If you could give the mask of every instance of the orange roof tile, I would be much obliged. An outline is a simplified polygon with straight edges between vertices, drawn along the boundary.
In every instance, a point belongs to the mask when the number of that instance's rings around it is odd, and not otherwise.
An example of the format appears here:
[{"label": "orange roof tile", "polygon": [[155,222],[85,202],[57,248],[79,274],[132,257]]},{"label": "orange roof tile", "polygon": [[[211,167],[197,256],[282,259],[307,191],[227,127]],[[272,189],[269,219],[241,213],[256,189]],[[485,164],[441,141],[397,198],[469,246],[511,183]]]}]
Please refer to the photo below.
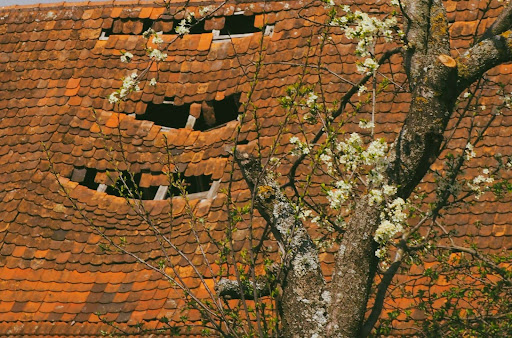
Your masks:
[{"label": "orange roof tile", "polygon": [[[188,177],[211,176],[211,180],[221,180],[221,187],[215,199],[192,199],[189,204],[182,196],[163,200],[144,200],[143,205],[158,224],[173,225],[161,229],[196,262],[201,263],[196,241],[188,224],[187,207],[211,226],[213,235],[222,238],[227,221],[224,205],[227,199],[221,190],[227,186],[231,168],[228,153],[238,122],[223,123],[210,130],[198,131],[182,126],[168,131],[143,117],[149,105],[172,101],[166,107],[190,105],[189,113],[196,118],[213,102],[223,101],[232,94],[241,93],[243,103],[252,85],[255,61],[262,41],[266,64],[252,94],[262,129],[256,132],[253,116],[246,116],[240,140],[254,141],[259,133],[261,144],[271,146],[283,114],[276,99],[300,76],[302,69],[295,67],[309,51],[308,40],[315,25],[307,26],[299,16],[300,2],[261,2],[236,4],[241,8],[256,14],[255,27],[276,23],[270,38],[260,33],[224,41],[214,40],[212,32],[193,34],[177,41],[166,50],[168,61],[150,69],[159,83],[134,94],[117,110],[105,100],[121,83],[120,79],[134,71],[143,72],[143,64],[120,62],[120,50],[131,51],[137,57],[145,54],[144,42],[137,30],[142,30],[144,19],[156,20],[167,11],[146,0],[44,4],[0,8],[0,99],[0,331],[0,335],[64,335],[69,336],[100,335],[101,330],[111,330],[95,313],[100,313],[119,323],[135,324],[143,322],[152,327],[161,327],[158,318],[165,315],[179,319],[184,305],[181,294],[160,275],[137,262],[130,256],[107,250],[106,243],[82,216],[86,216],[116,239],[124,238],[128,248],[142,258],[157,261],[163,257],[157,240],[122,198],[97,190],[117,165],[119,170],[132,170],[144,180],[140,187],[156,189],[169,184],[166,172],[176,170]],[[469,235],[479,236],[478,245],[495,251],[508,245],[512,236],[509,204],[504,200],[493,204],[486,202],[469,210],[445,215],[461,241]],[[388,138],[395,134],[407,108],[408,97],[401,95],[381,96],[377,132]],[[347,41],[341,38],[325,48],[322,63],[338,74],[354,79],[355,60]],[[464,2],[447,1],[449,16],[460,21],[451,25],[451,32],[461,38],[461,50],[476,28],[476,20],[471,18]],[[491,128],[482,153],[508,152],[512,120],[507,116],[500,119],[500,126]],[[329,98],[348,88],[343,80],[332,74],[319,75],[313,71],[303,80],[310,86],[322,82]],[[195,278],[185,258],[173,254],[171,259],[200,297],[207,296],[206,288]],[[242,205],[250,200],[250,194],[237,170],[233,175],[233,198]],[[49,168],[49,163],[41,142],[47,148],[62,183],[81,207],[78,212],[64,195]],[[232,15],[236,6],[224,6],[207,25],[220,29],[224,26],[224,16]],[[298,125],[289,125],[279,153],[286,156],[290,135],[299,131]],[[306,16],[320,20],[323,8],[312,7]],[[332,255],[326,253],[322,258],[325,271],[332,269]],[[512,67],[504,64],[494,75],[511,76]],[[86,169],[82,182],[71,181],[74,171]],[[200,236],[199,241],[213,252],[215,248],[208,236]],[[399,78],[396,61],[392,59],[388,72]],[[240,231],[236,247],[243,247],[245,233]],[[121,35],[109,31],[116,23],[121,29]],[[200,314],[191,312],[188,320],[200,320]],[[164,35],[165,41],[171,41],[177,34]],[[173,158],[171,166],[165,165],[169,155]],[[253,148],[255,142],[240,147]],[[480,229],[472,223],[481,221]],[[169,153],[162,149],[167,142]]]}]

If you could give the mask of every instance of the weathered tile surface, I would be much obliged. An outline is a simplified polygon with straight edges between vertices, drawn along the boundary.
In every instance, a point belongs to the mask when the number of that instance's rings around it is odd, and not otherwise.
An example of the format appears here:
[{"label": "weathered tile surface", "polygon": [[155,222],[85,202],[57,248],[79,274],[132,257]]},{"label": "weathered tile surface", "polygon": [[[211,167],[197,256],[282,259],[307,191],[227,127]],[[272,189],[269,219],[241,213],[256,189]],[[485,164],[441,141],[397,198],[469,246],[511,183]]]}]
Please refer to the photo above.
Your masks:
[{"label": "weathered tile surface", "polygon": [[[275,24],[274,35],[263,37],[261,32],[223,42],[212,41],[212,33],[194,34],[174,41],[168,50],[168,61],[157,66],[160,72],[150,69],[149,78],[156,76],[159,83],[134,94],[115,111],[105,98],[121,84],[120,78],[136,70],[140,72],[145,65],[123,64],[119,58],[121,50],[132,51],[137,57],[144,54],[144,41],[140,35],[145,20],[158,20],[165,11],[147,2],[106,1],[102,3],[65,3],[0,9],[0,212],[0,335],[96,335],[109,328],[96,314],[103,314],[106,320],[132,324],[143,321],[151,328],[161,324],[157,319],[163,316],[178,319],[184,304],[180,294],[159,273],[149,270],[128,255],[104,252],[98,244],[104,242],[82,215],[114,238],[125,237],[128,250],[154,263],[163,257],[155,238],[123,198],[112,196],[71,181],[75,168],[95,169],[94,184],[109,183],[106,171],[115,169],[111,158],[127,158],[118,164],[118,169],[142,174],[143,186],[157,186],[167,183],[166,171],[176,169],[188,176],[211,175],[213,180],[221,180],[221,188],[226,188],[231,169],[227,145],[232,145],[238,124],[236,120],[206,132],[182,128],[163,131],[159,125],[139,119],[151,102],[157,104],[172,97],[176,105],[193,104],[197,107],[207,101],[219,101],[235,93],[241,93],[241,103],[248,98],[254,73],[254,64],[263,40],[265,64],[251,98],[259,109],[257,114],[261,129],[256,133],[253,116],[248,115],[241,128],[240,140],[249,143],[241,147],[252,150],[259,133],[262,145],[271,147],[284,113],[276,99],[301,76],[303,69],[298,66],[308,53],[308,39],[320,30],[299,18],[300,2],[263,2],[224,6],[205,25],[205,29],[222,29],[225,17],[242,10],[256,15],[255,25]],[[477,235],[479,247],[495,250],[510,246],[510,204],[505,200],[498,203],[484,201],[469,210],[452,210],[445,219],[462,236]],[[187,222],[187,207],[183,198],[174,198],[171,204],[167,201],[145,201],[144,206],[157,223],[164,225],[161,229],[190,259],[201,265],[197,243]],[[479,7],[479,0],[467,1],[446,1],[453,35],[460,38],[459,52],[470,43],[477,26],[472,8]],[[397,131],[408,105],[406,94],[382,95],[378,105],[377,133],[390,139]],[[322,61],[331,71],[356,79],[355,60],[347,40],[338,35],[323,51]],[[223,206],[227,196],[219,192],[215,199],[190,201],[191,210],[211,227],[213,236],[222,238],[227,219]],[[512,153],[509,143],[512,127],[512,116],[500,116],[489,132],[488,137],[478,151],[483,154],[479,164],[485,164],[492,152]],[[349,88],[340,77],[312,72],[303,79],[308,84],[322,83],[329,99]],[[234,200],[241,204],[251,199],[239,172],[234,172],[232,184]],[[76,211],[49,170],[48,154],[71,198],[76,200],[82,211]],[[383,66],[383,73],[395,73],[397,83],[404,81],[399,62],[393,59],[390,64]],[[298,125],[290,125],[281,142],[280,155],[291,149],[287,141],[292,133],[299,132]],[[321,21],[322,6],[303,10],[300,14]],[[493,71],[492,76],[511,76],[512,66],[505,65]],[[189,263],[173,253],[173,263],[185,272]],[[209,254],[216,251],[206,235],[198,238]],[[168,168],[166,151],[161,150],[167,142],[175,162]],[[189,287],[204,295],[197,279],[190,278]],[[326,254],[323,260],[326,272],[333,266],[332,256]],[[104,28],[113,30],[107,41],[99,39]],[[171,21],[161,21],[162,30],[172,31]],[[176,38],[176,34],[164,34],[164,41],[169,42]],[[463,140],[464,132],[459,131],[455,137]],[[289,162],[284,161],[282,171],[289,167]],[[119,148],[119,131],[124,149]],[[240,236],[239,247],[243,245],[244,236]],[[202,272],[209,273],[202,263]]]}]

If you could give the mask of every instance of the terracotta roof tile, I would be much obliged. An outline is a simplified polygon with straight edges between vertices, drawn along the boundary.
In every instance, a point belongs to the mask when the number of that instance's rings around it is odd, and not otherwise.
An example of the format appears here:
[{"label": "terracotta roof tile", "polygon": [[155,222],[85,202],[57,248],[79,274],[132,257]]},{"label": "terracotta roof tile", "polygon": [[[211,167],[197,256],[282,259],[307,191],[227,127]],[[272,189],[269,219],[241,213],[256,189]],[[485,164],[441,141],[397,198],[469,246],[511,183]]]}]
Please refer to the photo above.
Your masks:
[{"label": "terracotta roof tile", "polygon": [[[149,2],[103,2],[62,3],[1,9],[2,15],[8,14],[5,20],[0,20],[0,71],[4,80],[0,86],[0,163],[8,163],[0,167],[0,267],[2,300],[0,304],[0,332],[24,335],[94,335],[107,328],[93,312],[100,311],[117,322],[137,324],[140,320],[156,327],[158,317],[165,315],[178,318],[182,305],[179,294],[162,279],[124,255],[102,252],[98,245],[102,240],[65,198],[51,175],[40,142],[46,142],[55,165],[71,195],[83,205],[85,213],[112,234],[126,237],[131,248],[142,256],[159,259],[155,237],[142,238],[137,234],[146,231],[124,200],[68,180],[76,167],[99,171],[93,176],[99,182],[106,182],[105,170],[112,170],[107,149],[117,145],[97,135],[102,130],[115,141],[118,129],[123,131],[126,155],[133,163],[129,167],[141,173],[141,187],[168,185],[168,177],[162,173],[166,155],[161,150],[166,135],[176,161],[172,167],[187,175],[211,175],[212,180],[221,179],[223,188],[229,177],[230,166],[225,146],[230,143],[238,124],[231,122],[208,131],[179,128],[164,132],[156,123],[140,120],[151,102],[157,104],[174,97],[175,105],[191,104],[193,115],[199,117],[205,101],[221,101],[233,93],[248,93],[253,73],[243,74],[250,70],[262,40],[269,59],[298,64],[307,51],[307,41],[314,28],[297,19],[299,2],[279,2],[238,4],[245,14],[256,13],[255,26],[276,23],[272,37],[262,37],[262,32],[228,41],[214,41],[212,33],[193,34],[177,41],[168,51],[168,62],[159,65],[158,85],[135,94],[114,113],[104,97],[120,86],[119,78],[134,70],[119,60],[119,49],[134,50],[136,55],[144,55],[143,40],[139,35],[143,28],[141,19],[158,19],[166,10]],[[512,235],[508,203],[500,203],[449,216],[459,240],[475,234],[479,247],[500,250]],[[270,145],[278,129],[278,118],[283,115],[274,99],[284,94],[285,88],[297,79],[302,69],[289,65],[275,65],[263,70],[252,97],[261,108],[261,144]],[[185,224],[186,200],[180,196],[169,200],[144,202],[151,216],[163,224],[169,224],[171,207],[177,226],[172,235],[173,243],[191,255],[193,261],[201,264],[194,238]],[[332,70],[350,77],[355,74],[354,58],[347,40],[340,38],[325,47],[323,61]],[[191,208],[217,231],[215,236],[222,236],[227,217],[223,207],[227,197],[219,192],[214,200],[191,200]],[[460,21],[451,25],[451,33],[467,40],[476,31],[475,10],[469,14],[466,2],[446,1],[450,20]],[[393,134],[407,107],[407,97],[382,96],[379,110],[387,113],[381,130]],[[490,140],[480,152],[488,154],[509,145],[511,121],[504,117],[499,128],[490,131]],[[318,77],[313,71],[305,81],[313,84],[323,80],[330,96],[345,87],[333,76]],[[224,27],[224,16],[233,14],[236,6],[227,6],[206,23],[205,30]],[[233,199],[246,202],[251,196],[236,172]],[[252,141],[258,137],[250,117],[242,127],[244,139]],[[192,277],[188,283],[202,297],[207,291]],[[322,254],[325,271],[331,269],[333,255]],[[120,31],[109,35],[107,40],[99,40],[101,32],[114,27]],[[512,73],[511,65],[505,65],[489,76]],[[320,18],[319,9],[311,8],[301,14]],[[242,247],[245,230],[240,229],[236,245]],[[394,73],[399,65],[395,62],[384,71]],[[175,259],[186,270],[188,263],[181,257]],[[164,39],[169,41],[177,35],[165,34]],[[119,168],[127,171],[128,165],[120,162]],[[480,229],[471,224],[477,221],[482,223]],[[298,132],[297,126],[290,126],[290,132]],[[124,18],[126,25],[119,25],[119,18]],[[133,112],[138,115],[137,119],[126,114]],[[254,142],[244,147],[253,150]],[[201,235],[201,241],[206,243],[209,239]],[[474,9],[482,4],[473,1]],[[96,118],[90,108],[96,108]],[[190,313],[199,320],[199,314]]]}]

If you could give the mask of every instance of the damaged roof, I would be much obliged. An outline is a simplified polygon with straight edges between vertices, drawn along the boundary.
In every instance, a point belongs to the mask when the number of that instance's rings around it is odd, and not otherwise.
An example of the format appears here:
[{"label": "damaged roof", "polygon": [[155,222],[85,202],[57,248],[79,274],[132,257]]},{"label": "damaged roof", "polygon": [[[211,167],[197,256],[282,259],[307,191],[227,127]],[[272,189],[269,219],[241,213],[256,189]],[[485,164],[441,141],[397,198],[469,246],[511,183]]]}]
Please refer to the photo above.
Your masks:
[{"label": "damaged roof", "polygon": [[[165,325],[158,319],[166,317],[179,321],[186,306],[181,293],[157,271],[150,270],[134,258],[108,249],[94,227],[104,229],[106,235],[125,240],[127,249],[147,261],[156,262],[163,257],[151,228],[141,222],[139,214],[110,188],[113,171],[134,173],[143,192],[142,205],[158,227],[187,257],[173,253],[172,261],[198,297],[208,297],[207,291],[190,270],[189,260],[195,263],[206,277],[212,277],[198,249],[198,242],[213,260],[217,249],[209,237],[222,239],[227,222],[225,190],[229,183],[235,203],[248,203],[251,195],[238,171],[233,169],[229,150],[236,134],[241,148],[251,152],[257,142],[269,147],[279,131],[284,113],[276,99],[286,94],[286,88],[301,79],[308,84],[323,83],[326,94],[333,99],[351,86],[346,80],[357,77],[352,45],[339,35],[322,50],[322,62],[332,73],[311,70],[302,79],[303,63],[321,27],[313,24],[315,18],[321,18],[324,10],[320,4],[300,1],[272,1],[225,4],[196,31],[179,39],[173,30],[184,15],[172,7],[173,16],[163,8],[139,0],[48,4],[35,6],[12,6],[0,10],[0,234],[0,335],[26,336],[37,335],[93,336],[113,329],[100,318],[121,325],[134,325],[143,322],[148,329]],[[459,237],[474,235],[480,248],[499,250],[511,241],[510,211],[506,200],[494,203],[486,200],[470,209],[453,211],[445,219],[459,230]],[[129,51],[137,57],[145,54],[145,41],[140,34],[152,24],[170,44],[166,61],[150,67],[147,78],[157,78],[156,86],[147,85],[116,107],[106,99],[133,71],[142,72],[146,64],[122,63],[121,52]],[[475,13],[480,1],[446,1],[453,36],[457,38],[459,51],[468,46],[476,29],[481,32],[486,25],[477,26]],[[379,102],[376,132],[388,138],[396,134],[408,108],[407,93],[384,94]],[[481,149],[485,156],[497,152],[510,155],[511,116],[498,117]],[[180,172],[189,184],[189,201],[159,188],[169,186],[169,173]],[[203,220],[211,232],[196,238],[188,222],[192,214]],[[250,95],[251,103],[258,108],[254,116],[248,113],[238,135],[238,115]],[[394,74],[396,83],[404,80],[399,59],[392,59],[382,72]],[[289,149],[288,138],[300,130],[292,123],[282,138],[279,155],[286,155]],[[371,12],[387,12],[387,5],[371,6],[362,1],[354,1]],[[248,228],[241,227],[236,236],[236,249],[243,247]],[[512,65],[503,65],[490,74],[511,77]],[[162,119],[162,107],[172,110],[175,117],[167,126]],[[229,39],[225,35],[226,26],[243,27]],[[323,270],[332,269],[333,257],[325,254]],[[256,67],[261,50],[265,58],[255,81]],[[200,322],[199,312],[189,311],[188,321]],[[197,11],[205,3],[192,1],[188,11]],[[291,164],[285,160],[281,169],[285,173]],[[498,7],[494,7],[488,15],[495,18]],[[263,219],[256,218],[254,226],[263,225]],[[261,129],[255,129],[255,115]],[[221,1],[207,3],[214,7]]]}]

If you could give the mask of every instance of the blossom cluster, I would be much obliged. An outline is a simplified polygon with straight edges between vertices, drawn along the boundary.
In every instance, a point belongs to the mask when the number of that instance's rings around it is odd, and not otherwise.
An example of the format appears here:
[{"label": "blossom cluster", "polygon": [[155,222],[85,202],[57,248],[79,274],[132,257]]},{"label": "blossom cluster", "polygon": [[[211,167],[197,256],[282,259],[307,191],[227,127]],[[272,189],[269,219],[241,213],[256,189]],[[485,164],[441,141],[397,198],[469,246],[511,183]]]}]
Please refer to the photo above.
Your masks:
[{"label": "blossom cluster", "polygon": [[407,218],[407,214],[405,212],[406,207],[407,209],[407,204],[402,198],[398,197],[387,203],[380,216],[380,223],[375,233],[374,238],[375,241],[381,244],[384,244],[392,238],[399,232],[403,231],[403,227]]},{"label": "blossom cluster", "polygon": [[140,91],[138,76],[137,72],[133,72],[133,73],[127,76],[122,79],[123,80],[121,88],[110,94],[108,99],[111,104],[119,103],[118,102],[125,99],[131,92],[136,91]]},{"label": "blossom cluster", "polygon": [[289,142],[295,146],[291,153],[293,155],[298,156],[304,154],[309,154],[311,150],[309,146],[306,142],[301,142],[298,137],[294,136],[290,138]]},{"label": "blossom cluster", "polygon": [[[162,31],[158,32],[155,31],[151,28],[147,30],[142,34],[145,39],[148,40],[152,37],[152,43],[157,46],[162,44],[164,41],[162,37],[163,33]],[[160,49],[156,48],[151,48],[151,47],[146,50],[147,54],[150,58],[151,59],[158,61],[163,61],[167,58],[167,54],[161,51]]]},{"label": "blossom cluster", "polygon": [[[374,72],[379,66],[377,62],[374,58],[374,50],[378,39],[382,38],[387,42],[391,42],[394,37],[393,31],[397,25],[397,21],[396,16],[392,15],[382,20],[376,17],[372,17],[365,13],[358,10],[353,13],[349,5],[345,5],[341,8],[346,14],[342,16],[337,16],[335,11],[330,12],[333,14],[329,23],[332,26],[340,27],[344,32],[346,37],[351,40],[358,40],[356,50],[356,55],[366,58],[363,62],[357,62],[357,71],[363,74]],[[403,33],[398,29],[398,35],[402,37]]]},{"label": "blossom cluster", "polygon": [[180,21],[178,25],[175,29],[175,32],[180,35],[185,35],[189,33],[190,33],[190,29],[192,25],[195,21],[195,14],[191,11],[185,18]]},{"label": "blossom cluster", "polygon": [[469,160],[475,157],[476,155],[475,151],[474,153],[474,148],[472,144],[468,142],[464,150],[464,155],[466,160]]},{"label": "blossom cluster", "polygon": [[490,173],[488,168],[484,168],[481,174],[473,178],[473,180],[467,182],[467,184],[470,189],[475,195],[475,199],[479,199],[483,193],[491,188],[487,185],[494,183],[494,178],[490,177]]},{"label": "blossom cluster", "polygon": [[[388,149],[387,143],[383,139],[374,140],[365,147],[361,136],[357,133],[352,133],[349,137],[342,141],[338,141],[332,148],[325,148],[319,157],[320,161],[326,166],[329,176],[336,177],[341,173],[345,177],[341,177],[332,183],[332,188],[326,188],[327,198],[330,204],[330,209],[337,210],[351,198],[358,179],[364,180],[368,187],[372,202],[379,205],[383,200],[383,196],[397,192],[393,188],[383,183],[386,164],[386,156]],[[304,147],[298,138],[293,140],[296,145],[295,151],[302,152]],[[380,190],[384,188],[384,192]]]},{"label": "blossom cluster", "polygon": [[121,62],[125,63],[129,63],[132,59],[133,58],[133,54],[129,52],[122,52],[122,56],[121,57],[120,56]]}]

